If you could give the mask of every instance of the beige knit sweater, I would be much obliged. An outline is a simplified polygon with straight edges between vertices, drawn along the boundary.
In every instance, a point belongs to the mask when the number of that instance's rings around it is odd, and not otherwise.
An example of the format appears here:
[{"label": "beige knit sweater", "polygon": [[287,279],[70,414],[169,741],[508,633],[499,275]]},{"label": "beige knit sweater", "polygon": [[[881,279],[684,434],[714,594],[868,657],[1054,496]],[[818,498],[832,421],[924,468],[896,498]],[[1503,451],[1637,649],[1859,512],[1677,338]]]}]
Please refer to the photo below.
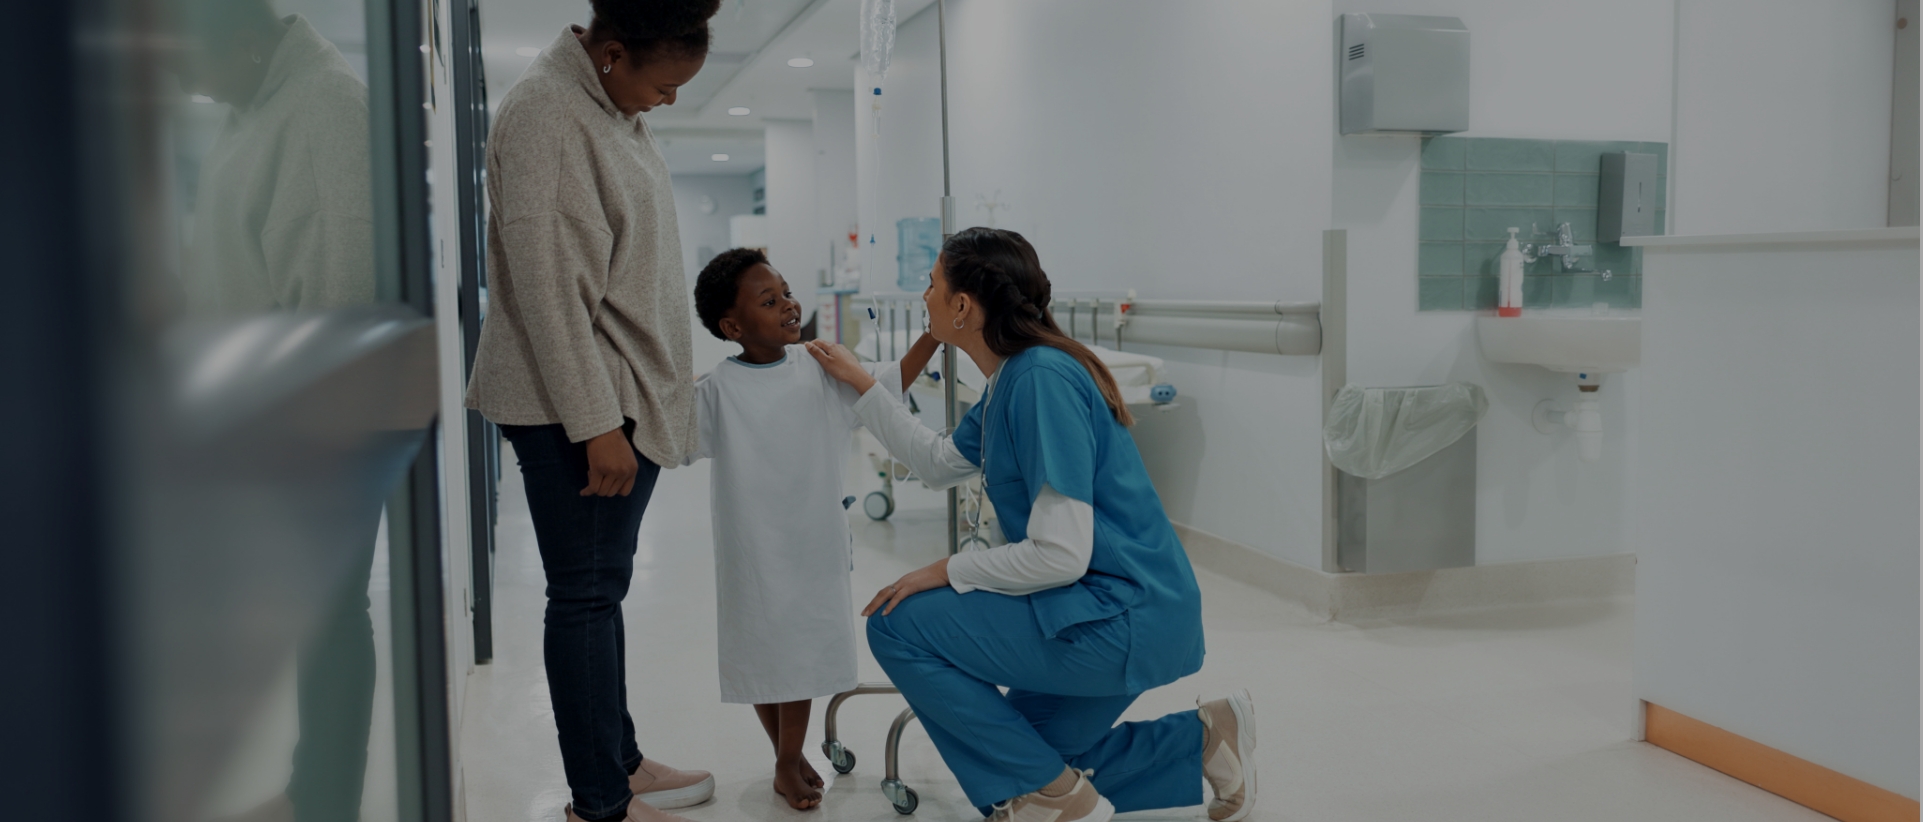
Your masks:
[{"label": "beige knit sweater", "polygon": [[489,304],[466,402],[495,423],[518,425],[563,424],[570,441],[581,442],[634,421],[633,446],[657,465],[675,467],[696,444],[690,318],[669,172],[644,121],[622,115],[602,90],[590,59],[570,26],[543,52],[500,103],[487,146]]}]

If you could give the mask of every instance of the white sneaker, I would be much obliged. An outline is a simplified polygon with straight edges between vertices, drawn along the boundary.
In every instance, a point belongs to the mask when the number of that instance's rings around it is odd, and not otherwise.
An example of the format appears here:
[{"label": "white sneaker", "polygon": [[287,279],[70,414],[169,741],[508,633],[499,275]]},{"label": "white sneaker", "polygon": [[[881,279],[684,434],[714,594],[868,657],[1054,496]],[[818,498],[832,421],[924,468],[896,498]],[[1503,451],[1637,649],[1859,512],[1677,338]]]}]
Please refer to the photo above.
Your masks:
[{"label": "white sneaker", "polygon": [[1112,803],[1098,794],[1083,772],[1076,772],[1077,779],[1073,788],[1059,796],[1045,796],[1038,791],[1023,795],[994,806],[993,822],[1110,822],[1115,813]]},{"label": "white sneaker", "polygon": [[1254,757],[1257,733],[1252,698],[1245,688],[1224,698],[1203,703],[1198,698],[1198,714],[1207,729],[1203,749],[1204,774],[1216,795],[1209,805],[1209,818],[1215,822],[1242,822],[1256,806],[1257,790]]}]

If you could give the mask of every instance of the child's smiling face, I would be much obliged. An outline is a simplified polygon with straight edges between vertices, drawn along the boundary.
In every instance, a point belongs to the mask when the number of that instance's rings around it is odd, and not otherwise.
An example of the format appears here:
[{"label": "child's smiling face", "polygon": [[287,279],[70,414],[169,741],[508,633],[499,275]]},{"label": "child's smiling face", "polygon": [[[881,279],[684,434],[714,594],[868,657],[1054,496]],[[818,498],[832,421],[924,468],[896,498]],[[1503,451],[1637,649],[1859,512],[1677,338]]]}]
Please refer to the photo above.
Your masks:
[{"label": "child's smiling face", "polygon": [[794,298],[784,278],[768,265],[756,263],[741,274],[735,306],[718,322],[724,335],[747,348],[776,348],[800,342],[801,333],[801,306]]}]

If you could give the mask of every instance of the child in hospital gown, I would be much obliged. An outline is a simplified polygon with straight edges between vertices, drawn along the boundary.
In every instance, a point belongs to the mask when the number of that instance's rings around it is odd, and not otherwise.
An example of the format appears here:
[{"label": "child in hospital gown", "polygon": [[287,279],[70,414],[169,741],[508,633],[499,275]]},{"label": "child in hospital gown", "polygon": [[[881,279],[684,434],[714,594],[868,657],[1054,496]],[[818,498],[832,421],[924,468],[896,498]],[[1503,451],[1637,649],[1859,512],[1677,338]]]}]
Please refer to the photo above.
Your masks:
[{"label": "child in hospital gown", "polygon": [[[696,397],[700,441],[689,460],[712,458],[712,507],[717,589],[720,687],[724,702],[754,704],[777,749],[776,789],[797,809],[818,805],[821,780],[800,756],[811,699],[850,690],[857,684],[857,647],[850,577],[852,550],[843,498],[844,461],[857,420],[851,406],[858,398],[850,388],[828,376],[799,342],[800,310],[784,282],[757,251],[740,249],[722,253],[704,269],[696,287],[696,310],[714,335],[742,345],[742,353],[723,361],[697,380]],[[898,395],[934,352],[930,337],[916,344],[902,363],[875,364],[870,371]]]}]

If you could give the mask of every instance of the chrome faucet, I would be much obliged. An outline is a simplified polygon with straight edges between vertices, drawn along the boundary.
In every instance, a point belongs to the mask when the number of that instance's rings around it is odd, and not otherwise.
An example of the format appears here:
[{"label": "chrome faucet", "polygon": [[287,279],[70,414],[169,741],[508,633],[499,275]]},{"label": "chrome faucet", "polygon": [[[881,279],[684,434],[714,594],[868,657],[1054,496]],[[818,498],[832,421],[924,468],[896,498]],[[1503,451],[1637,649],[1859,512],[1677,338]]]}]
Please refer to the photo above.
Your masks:
[{"label": "chrome faucet", "polygon": [[1557,244],[1537,246],[1531,244],[1523,246],[1523,253],[1532,262],[1541,254],[1560,257],[1560,270],[1564,272],[1579,271],[1580,258],[1593,255],[1593,244],[1574,244],[1571,223],[1562,222],[1557,229]]}]

